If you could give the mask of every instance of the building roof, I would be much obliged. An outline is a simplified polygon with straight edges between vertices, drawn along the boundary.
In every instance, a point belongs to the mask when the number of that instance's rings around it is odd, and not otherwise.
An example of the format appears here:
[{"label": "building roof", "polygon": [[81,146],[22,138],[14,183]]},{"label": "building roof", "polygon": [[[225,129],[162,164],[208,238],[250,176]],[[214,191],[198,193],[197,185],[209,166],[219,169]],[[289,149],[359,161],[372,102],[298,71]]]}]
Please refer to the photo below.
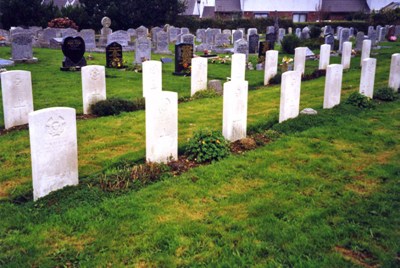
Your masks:
[{"label": "building roof", "polygon": [[386,11],[387,10],[393,10],[397,8],[400,8],[400,2],[393,2],[389,4],[381,9],[382,10]]},{"label": "building roof", "polygon": [[242,11],[241,6],[241,1],[239,0],[215,0],[215,12],[240,12]]},{"label": "building roof", "polygon": [[203,18],[214,18],[215,16],[215,7],[213,6],[205,6],[203,10],[202,17]]},{"label": "building roof", "polygon": [[42,0],[42,4],[50,4],[52,1],[54,5],[60,8],[69,6],[70,5],[77,5],[79,4],[79,0]]},{"label": "building roof", "polygon": [[368,11],[370,10],[365,0],[323,0],[322,3],[322,10],[326,12],[347,12],[345,13],[351,12]]},{"label": "building roof", "polygon": [[248,0],[243,2],[243,12],[271,12],[275,11],[282,12],[311,12],[315,11],[316,7],[320,2],[322,0],[261,0]]},{"label": "building roof", "polygon": [[185,11],[180,15],[189,15],[187,16],[193,15],[195,14],[195,10],[194,9],[196,5],[196,0],[187,0],[187,5]]},{"label": "building roof", "polygon": [[367,3],[371,11],[372,10],[377,10],[377,11],[388,5],[392,2],[395,2],[392,0],[366,0]]}]

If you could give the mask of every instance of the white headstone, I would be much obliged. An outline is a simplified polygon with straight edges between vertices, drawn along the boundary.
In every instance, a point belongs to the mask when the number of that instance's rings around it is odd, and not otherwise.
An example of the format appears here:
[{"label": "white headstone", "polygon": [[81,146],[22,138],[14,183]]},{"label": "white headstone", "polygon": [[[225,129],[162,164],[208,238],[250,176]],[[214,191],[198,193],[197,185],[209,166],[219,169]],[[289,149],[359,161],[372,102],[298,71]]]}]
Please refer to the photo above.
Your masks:
[{"label": "white headstone", "polygon": [[106,89],[105,70],[105,66],[95,65],[91,65],[87,66],[81,67],[82,85],[83,109],[84,114],[91,114],[91,105],[92,105],[102,100],[106,100]]},{"label": "white headstone", "polygon": [[248,82],[243,80],[243,81],[236,80],[238,81],[232,81],[224,83],[223,96],[223,136],[228,140],[232,142],[245,138],[246,138],[247,120],[247,111],[248,89]]},{"label": "white headstone", "polygon": [[300,72],[301,75],[303,75],[305,71],[305,67],[306,55],[307,47],[299,47],[295,48],[294,71],[296,71]]},{"label": "white headstone", "polygon": [[39,110],[29,114],[29,128],[32,168],[33,190],[34,200],[46,196],[51,192],[62,188],[69,185],[78,185],[78,159],[77,142],[76,113],[74,108],[57,107]]},{"label": "white headstone", "polygon": [[322,46],[321,44],[320,51],[319,68],[319,70],[326,70],[328,65],[329,65],[330,61],[330,57],[331,47],[329,44],[323,44]]},{"label": "white headstone", "polygon": [[198,91],[207,89],[207,84],[208,66],[208,62],[207,58],[198,57],[196,58],[192,58],[191,63],[191,96],[192,96]]},{"label": "white headstone", "polygon": [[147,97],[150,93],[151,94],[157,93],[162,91],[162,65],[161,61],[157,61],[152,60],[143,62],[142,67],[142,73],[143,97]]},{"label": "white headstone", "polygon": [[10,71],[1,73],[1,77],[2,95],[4,116],[5,130],[15,126],[27,124],[28,122],[28,114],[33,111],[33,101],[32,92],[31,73],[28,71]]},{"label": "white headstone", "polygon": [[280,123],[288,119],[297,117],[299,113],[300,103],[300,97],[301,77],[301,73],[298,71],[289,71],[282,74],[281,91],[280,106],[279,123]]},{"label": "white headstone", "polygon": [[399,89],[400,87],[400,53],[392,54],[390,71],[389,80],[389,87],[393,89],[396,93]]},{"label": "white headstone", "polygon": [[244,81],[245,79],[246,59],[246,54],[238,53],[236,53],[232,55],[231,72],[231,81]]},{"label": "white headstone", "polygon": [[266,52],[265,61],[265,66],[264,81],[264,85],[268,85],[271,78],[272,78],[277,74],[278,58],[278,54],[279,52],[275,50],[270,50]]},{"label": "white headstone", "polygon": [[349,69],[350,67],[351,60],[352,44],[351,42],[344,42],[343,44],[342,51],[342,55],[341,64],[343,65],[343,69]]},{"label": "white headstone", "polygon": [[376,59],[372,58],[368,58],[363,60],[362,65],[361,75],[360,86],[360,93],[372,99],[373,97],[374,83],[375,77],[376,63]]},{"label": "white headstone", "polygon": [[332,64],[327,67],[326,77],[325,84],[325,88],[323,108],[325,109],[329,109],[341,103],[340,102],[342,84],[343,66],[340,64]]},{"label": "white headstone", "polygon": [[155,94],[149,94],[146,98],[146,160],[150,162],[167,163],[169,160],[178,159],[178,93],[163,91]]},{"label": "white headstone", "polygon": [[362,61],[365,59],[369,58],[370,57],[371,47],[371,40],[367,39],[365,40],[363,40],[362,47],[362,51],[360,63],[360,67],[362,65]]}]

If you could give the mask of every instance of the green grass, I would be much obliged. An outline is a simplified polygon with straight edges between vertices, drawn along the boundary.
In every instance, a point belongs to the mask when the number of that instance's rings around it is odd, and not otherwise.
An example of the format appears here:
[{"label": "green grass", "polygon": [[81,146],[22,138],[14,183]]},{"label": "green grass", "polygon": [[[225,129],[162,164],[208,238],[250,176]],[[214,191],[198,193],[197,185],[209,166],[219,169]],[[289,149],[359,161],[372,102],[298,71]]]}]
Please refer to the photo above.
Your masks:
[{"label": "green grass", "polygon": [[[400,102],[379,102],[374,110],[363,110],[344,104],[331,110],[322,110],[324,77],[302,83],[301,108],[312,107],[320,113],[314,117],[302,116],[279,125],[275,123],[279,108],[280,86],[262,87],[263,72],[247,71],[246,76],[252,89],[249,93],[249,130],[268,124],[284,134],[281,138],[265,146],[241,155],[233,155],[222,161],[193,169],[179,177],[166,176],[163,180],[138,190],[111,193],[103,191],[92,182],[100,179],[102,172],[122,162],[143,162],[145,153],[144,110],[110,117],[78,121],[78,137],[80,185],[55,192],[35,203],[28,198],[27,202],[17,203],[32,192],[28,130],[17,131],[0,136],[0,197],[0,266],[5,267],[108,267],[194,267],[198,266],[225,267],[366,267],[376,265],[383,267],[399,267],[400,240],[399,155]],[[60,73],[61,52],[39,48],[34,54],[41,62],[36,65],[19,65],[13,69],[32,70],[35,109],[51,106],[71,106],[81,112],[80,73]],[[205,128],[220,130],[222,125],[222,97],[193,100],[179,105],[179,144],[185,144],[194,131]],[[132,99],[141,95],[141,74],[107,69],[108,74],[116,78],[107,78],[107,96]],[[189,96],[189,78],[171,76],[173,64],[163,66],[163,86],[165,90],[177,91],[180,96]],[[379,50],[376,87],[386,87],[391,53],[398,51],[400,43],[390,44],[393,48]],[[344,74],[342,103],[351,92],[357,91],[360,78],[359,57],[352,59],[352,69]],[[230,73],[230,65],[209,65],[209,79],[225,79]],[[0,57],[9,58],[9,48],[0,48]],[[104,55],[95,54],[95,64],[104,64]],[[317,66],[317,61],[307,61],[307,67],[311,70]],[[125,59],[133,60],[133,54],[125,53]]]}]

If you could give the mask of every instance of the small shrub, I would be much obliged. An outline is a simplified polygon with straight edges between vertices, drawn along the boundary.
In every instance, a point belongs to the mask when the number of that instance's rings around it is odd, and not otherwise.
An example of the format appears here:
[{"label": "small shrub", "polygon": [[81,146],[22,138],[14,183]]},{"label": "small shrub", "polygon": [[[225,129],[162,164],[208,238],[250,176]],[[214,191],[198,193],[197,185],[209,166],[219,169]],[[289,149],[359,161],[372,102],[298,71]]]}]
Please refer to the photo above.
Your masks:
[{"label": "small shrub", "polygon": [[91,110],[94,115],[101,116],[119,115],[122,112],[129,112],[137,110],[142,110],[145,106],[145,102],[143,98],[139,98],[134,101],[125,100],[117,98],[111,98],[106,100],[100,101],[92,105],[91,106]]},{"label": "small shrub", "polygon": [[280,138],[282,134],[279,132],[275,130],[270,129],[268,130],[267,130],[263,133],[265,137],[272,141],[274,141]]},{"label": "small shrub", "polygon": [[320,37],[321,33],[321,28],[316,26],[312,26],[310,30],[310,36],[312,39]]},{"label": "small shrub", "polygon": [[301,40],[301,41],[299,46],[303,47],[307,47],[312,50],[316,49],[320,49],[320,46],[325,43],[323,38],[315,38],[313,39],[307,39]]},{"label": "small shrub", "polygon": [[208,90],[202,90],[198,91],[194,94],[192,98],[195,99],[212,98],[220,96],[215,90],[211,89],[206,89]]},{"label": "small shrub", "polygon": [[219,160],[229,155],[229,143],[225,139],[221,133],[217,131],[205,130],[197,131],[189,141],[186,148],[185,153],[190,160],[194,160],[199,163],[205,162],[209,162]]},{"label": "small shrub", "polygon": [[301,132],[307,130],[316,126],[321,126],[327,123],[327,118],[320,115],[318,116],[313,116],[301,114],[298,117],[291,119],[285,121],[279,124],[274,125],[271,130],[278,131],[276,132],[287,134]]},{"label": "small shrub", "polygon": [[397,97],[396,93],[395,92],[392,88],[384,87],[386,88],[381,88],[377,89],[374,93],[374,99],[378,99],[384,101],[392,101],[396,99]]},{"label": "small shrub", "polygon": [[288,54],[294,54],[295,50],[295,48],[300,46],[300,40],[296,35],[290,34],[292,35],[286,35],[283,39],[281,43],[282,48],[283,52],[287,53]]},{"label": "small shrub", "polygon": [[374,108],[374,105],[371,99],[363,95],[358,92],[353,92],[348,98],[345,103],[348,104],[355,106],[362,109],[370,109]]},{"label": "small shrub", "polygon": [[139,181],[143,184],[146,184],[154,182],[159,180],[169,169],[167,165],[158,163],[147,163],[145,164],[137,165],[132,168],[131,175],[131,179],[134,181]]}]

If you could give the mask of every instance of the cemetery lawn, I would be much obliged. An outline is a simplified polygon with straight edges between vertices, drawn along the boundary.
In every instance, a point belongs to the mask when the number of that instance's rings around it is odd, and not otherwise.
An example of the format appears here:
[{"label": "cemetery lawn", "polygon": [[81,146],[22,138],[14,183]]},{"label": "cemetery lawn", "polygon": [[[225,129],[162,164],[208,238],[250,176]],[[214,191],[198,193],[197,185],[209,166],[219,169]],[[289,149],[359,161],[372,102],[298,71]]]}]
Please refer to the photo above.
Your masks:
[{"label": "cemetery lawn", "polygon": [[[27,130],[14,131],[0,136],[0,267],[11,267],[177,267],[215,266],[240,267],[252,266],[259,267],[398,267],[400,263],[400,131],[400,101],[376,103],[376,109],[362,110],[344,103],[331,110],[322,110],[324,77],[302,83],[300,108],[312,107],[318,111],[318,116],[302,117],[277,125],[280,85],[262,87],[263,72],[247,71],[246,76],[250,87],[248,120],[249,130],[255,130],[268,125],[284,134],[279,139],[255,150],[238,155],[232,155],[222,161],[195,168],[179,176],[164,176],[162,180],[134,191],[105,192],[93,183],[122,163],[142,163],[145,155],[144,110],[108,117],[78,121],[78,138],[80,186],[63,189],[33,203],[31,196],[29,134]],[[35,55],[41,63],[34,65],[19,65],[10,69],[23,69],[32,71],[34,104],[35,110],[53,106],[66,106],[76,108],[78,113],[82,113],[80,73],[65,73],[58,70],[62,60],[61,52],[47,49],[35,49]],[[206,127],[220,131],[222,123],[222,97],[189,101],[179,105],[179,143],[182,147],[195,131]],[[129,71],[107,70],[107,96],[131,99],[141,96],[141,74]],[[387,86],[391,54],[399,51],[400,43],[384,43],[391,47],[372,52],[378,60],[375,88]],[[190,93],[190,78],[172,76],[173,64],[163,66],[163,88],[187,97]],[[342,102],[358,88],[360,74],[359,57],[352,58],[352,67],[343,77]],[[209,79],[225,79],[230,73],[230,65],[209,64]],[[104,64],[104,55],[94,54],[94,64]],[[9,48],[0,48],[0,58],[9,58]],[[307,61],[308,70],[315,69],[318,63]],[[131,61],[134,54],[125,53],[125,57]],[[332,58],[331,62],[339,62],[340,58]]]}]

